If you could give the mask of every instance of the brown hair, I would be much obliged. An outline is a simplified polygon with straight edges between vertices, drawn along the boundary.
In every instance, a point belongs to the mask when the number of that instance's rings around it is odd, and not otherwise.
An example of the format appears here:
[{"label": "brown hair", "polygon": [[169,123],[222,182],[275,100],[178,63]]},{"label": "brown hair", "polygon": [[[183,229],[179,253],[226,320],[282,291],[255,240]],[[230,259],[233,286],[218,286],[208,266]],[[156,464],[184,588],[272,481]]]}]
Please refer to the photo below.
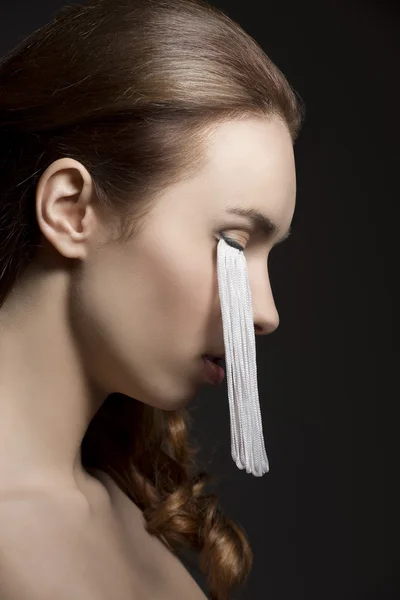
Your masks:
[{"label": "brown hair", "polygon": [[[223,121],[251,117],[283,119],[295,143],[305,115],[304,104],[282,74],[251,36],[221,11],[202,0],[91,0],[86,4],[63,7],[50,22],[27,37],[0,61],[0,308],[27,263],[34,259],[41,235],[35,215],[35,189],[42,172],[56,159],[69,156],[81,162],[92,175],[98,210],[117,226],[117,240],[123,242],[138,231],[151,207],[167,186],[197,170],[206,158],[205,149],[209,134]],[[82,465],[99,468],[109,473],[123,490],[143,511],[149,532],[160,537],[173,552],[183,547],[199,552],[199,567],[206,576],[212,600],[224,600],[232,588],[244,583],[251,569],[253,556],[243,529],[222,513],[217,495],[204,492],[210,476],[195,465],[196,446],[187,440],[191,423],[187,409],[164,411],[117,393],[109,395],[91,422],[82,443]]]}]

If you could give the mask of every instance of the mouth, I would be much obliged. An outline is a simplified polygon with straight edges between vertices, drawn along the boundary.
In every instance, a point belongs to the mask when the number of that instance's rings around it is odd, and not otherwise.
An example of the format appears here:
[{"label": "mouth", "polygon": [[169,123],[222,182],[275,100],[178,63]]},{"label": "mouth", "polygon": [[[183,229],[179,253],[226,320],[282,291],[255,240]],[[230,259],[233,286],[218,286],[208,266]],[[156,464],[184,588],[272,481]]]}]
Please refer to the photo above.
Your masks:
[{"label": "mouth", "polygon": [[222,366],[223,358],[222,356],[208,355],[202,355],[204,367],[202,372],[204,379],[213,385],[219,385],[223,380],[225,376],[225,371]]},{"label": "mouth", "polygon": [[203,356],[216,364],[220,366],[222,365],[224,361],[225,355],[217,355],[205,354]]}]

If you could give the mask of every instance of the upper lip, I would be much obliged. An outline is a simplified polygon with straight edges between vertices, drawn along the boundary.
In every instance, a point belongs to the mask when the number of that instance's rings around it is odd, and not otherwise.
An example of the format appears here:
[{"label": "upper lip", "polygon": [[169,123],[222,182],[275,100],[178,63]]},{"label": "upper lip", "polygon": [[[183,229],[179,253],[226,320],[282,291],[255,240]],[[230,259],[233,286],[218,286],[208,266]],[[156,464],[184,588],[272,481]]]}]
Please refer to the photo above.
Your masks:
[{"label": "upper lip", "polygon": [[215,358],[219,358],[224,359],[225,357],[225,353],[223,352],[221,353],[207,353],[208,355],[213,357]]}]

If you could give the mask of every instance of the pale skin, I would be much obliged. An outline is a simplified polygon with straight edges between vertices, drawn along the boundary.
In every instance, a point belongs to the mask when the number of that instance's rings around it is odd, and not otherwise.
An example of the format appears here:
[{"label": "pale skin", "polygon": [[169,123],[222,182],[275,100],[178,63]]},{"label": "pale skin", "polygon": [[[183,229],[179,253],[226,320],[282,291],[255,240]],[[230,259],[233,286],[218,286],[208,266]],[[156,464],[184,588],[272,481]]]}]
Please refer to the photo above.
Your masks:
[{"label": "pale skin", "polygon": [[[18,492],[35,499],[37,492],[67,511],[99,511],[99,530],[110,514],[115,518],[124,501],[109,481],[85,472],[78,453],[88,424],[109,393],[120,392],[155,407],[171,410],[187,405],[201,386],[202,354],[223,350],[223,335],[216,274],[216,248],[221,231],[244,245],[252,296],[256,336],[270,334],[280,325],[268,272],[268,253],[290,227],[295,208],[296,180],[293,147],[288,130],[280,120],[250,119],[220,125],[209,147],[209,162],[192,178],[169,187],[155,205],[142,232],[123,245],[113,242],[107,225],[97,215],[91,176],[82,164],[68,157],[55,161],[42,174],[36,191],[36,213],[44,245],[0,310],[0,497],[5,500]],[[257,209],[279,225],[279,233],[267,239],[252,231],[247,218],[226,214],[225,208],[232,205]],[[128,557],[135,561],[134,542]],[[140,519],[139,509],[131,514]]]}]

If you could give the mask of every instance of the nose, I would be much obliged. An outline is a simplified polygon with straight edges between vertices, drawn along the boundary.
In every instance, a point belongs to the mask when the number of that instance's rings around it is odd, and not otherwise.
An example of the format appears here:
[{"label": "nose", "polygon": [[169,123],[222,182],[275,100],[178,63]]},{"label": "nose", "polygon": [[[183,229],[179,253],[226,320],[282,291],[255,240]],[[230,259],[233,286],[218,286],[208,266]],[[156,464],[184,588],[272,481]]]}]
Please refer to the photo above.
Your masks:
[{"label": "nose", "polygon": [[250,277],[250,284],[252,299],[254,327],[256,335],[267,335],[272,333],[278,328],[280,321],[279,314],[275,304],[268,274],[259,276]]},{"label": "nose", "polygon": [[256,335],[267,335],[272,333],[278,328],[280,320],[279,318],[279,314],[276,308],[274,301],[272,301],[272,305],[269,309],[264,306],[262,310],[254,309],[254,303],[253,305],[254,323],[255,331]]}]

